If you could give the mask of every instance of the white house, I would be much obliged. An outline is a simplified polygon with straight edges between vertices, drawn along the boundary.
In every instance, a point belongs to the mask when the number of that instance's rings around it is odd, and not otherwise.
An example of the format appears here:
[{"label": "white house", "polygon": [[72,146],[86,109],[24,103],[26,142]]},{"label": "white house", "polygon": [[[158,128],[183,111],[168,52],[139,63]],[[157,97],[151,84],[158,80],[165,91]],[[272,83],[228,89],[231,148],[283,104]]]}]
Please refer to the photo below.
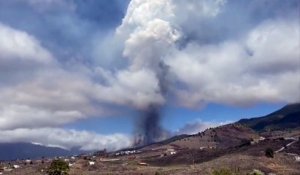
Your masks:
[{"label": "white house", "polygon": [[18,165],[13,165],[13,168],[17,169],[21,167]]},{"label": "white house", "polygon": [[92,166],[90,165],[95,165],[95,162],[93,161],[89,161],[89,165]]}]

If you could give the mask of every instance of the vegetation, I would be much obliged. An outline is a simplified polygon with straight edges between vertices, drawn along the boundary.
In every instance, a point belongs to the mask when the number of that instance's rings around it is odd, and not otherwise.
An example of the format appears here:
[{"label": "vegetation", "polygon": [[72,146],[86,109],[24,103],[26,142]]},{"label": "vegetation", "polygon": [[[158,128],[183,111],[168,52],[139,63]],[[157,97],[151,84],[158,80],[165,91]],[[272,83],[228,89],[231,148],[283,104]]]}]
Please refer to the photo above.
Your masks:
[{"label": "vegetation", "polygon": [[273,149],[269,148],[268,147],[265,151],[265,156],[270,158],[274,158],[274,153]]},{"label": "vegetation", "polygon": [[53,160],[51,163],[51,164],[47,172],[48,172],[49,175],[68,175],[69,167],[69,165],[65,162],[62,160]]},{"label": "vegetation", "polygon": [[157,171],[156,170],[155,175],[161,175],[161,173]]},{"label": "vegetation", "polygon": [[238,171],[233,171],[228,169],[222,168],[223,169],[215,170],[213,171],[212,175],[238,175],[239,174]]},{"label": "vegetation", "polygon": [[264,173],[262,171],[258,170],[252,170],[254,171],[249,174],[250,175],[264,175]]}]

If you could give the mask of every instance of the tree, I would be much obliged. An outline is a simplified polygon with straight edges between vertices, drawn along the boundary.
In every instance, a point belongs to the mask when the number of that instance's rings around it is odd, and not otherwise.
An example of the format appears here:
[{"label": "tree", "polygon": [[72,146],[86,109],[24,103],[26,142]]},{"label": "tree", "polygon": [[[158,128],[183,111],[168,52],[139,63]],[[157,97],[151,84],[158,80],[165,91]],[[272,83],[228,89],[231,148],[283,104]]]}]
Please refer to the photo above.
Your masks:
[{"label": "tree", "polygon": [[51,164],[47,172],[48,172],[49,175],[68,175],[69,167],[69,165],[65,162],[62,160],[53,160],[51,163]]},{"label": "tree", "polygon": [[270,158],[274,158],[274,152],[272,148],[267,148],[265,151],[265,156]]}]

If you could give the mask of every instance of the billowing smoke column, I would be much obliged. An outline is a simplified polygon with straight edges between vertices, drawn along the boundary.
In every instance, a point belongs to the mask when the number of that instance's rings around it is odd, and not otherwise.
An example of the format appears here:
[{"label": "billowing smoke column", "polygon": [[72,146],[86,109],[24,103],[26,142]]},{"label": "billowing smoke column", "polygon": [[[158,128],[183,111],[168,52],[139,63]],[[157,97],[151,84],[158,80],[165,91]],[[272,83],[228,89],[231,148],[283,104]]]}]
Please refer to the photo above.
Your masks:
[{"label": "billowing smoke column", "polygon": [[159,140],[162,136],[163,134],[163,130],[161,126],[160,125],[160,120],[161,118],[160,113],[161,107],[159,106],[151,106],[147,109],[142,111],[141,117],[140,115],[139,118],[136,130],[135,146],[146,145],[154,142]]},{"label": "billowing smoke column", "polygon": [[[152,82],[158,85],[157,86],[158,92],[164,100],[166,99],[168,86],[168,67],[164,62],[164,58],[170,49],[174,47],[175,43],[180,37],[180,33],[167,21],[160,18],[161,14],[151,13],[147,14],[143,13],[135,13],[139,11],[149,12],[149,5],[154,9],[162,4],[156,0],[157,4],[150,1],[139,1],[133,0],[130,4],[126,15],[121,26],[118,28],[117,33],[120,37],[125,39],[125,45],[123,54],[131,63],[129,68],[131,72],[142,70],[148,70],[154,74],[156,78],[156,82]],[[165,102],[159,103],[149,101],[143,108],[138,111],[142,111],[137,121],[136,136],[135,145],[145,145],[162,139],[164,132],[160,125],[161,115],[161,110]],[[167,5],[165,8],[169,8]],[[161,11],[160,13],[165,11]]]}]

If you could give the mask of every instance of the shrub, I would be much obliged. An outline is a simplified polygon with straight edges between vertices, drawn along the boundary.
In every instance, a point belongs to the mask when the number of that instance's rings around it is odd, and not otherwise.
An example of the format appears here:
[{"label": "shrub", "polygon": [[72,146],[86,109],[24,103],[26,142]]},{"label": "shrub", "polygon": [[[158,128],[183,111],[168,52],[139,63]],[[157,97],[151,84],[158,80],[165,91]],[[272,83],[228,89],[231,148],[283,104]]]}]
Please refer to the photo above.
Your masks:
[{"label": "shrub", "polygon": [[67,163],[62,160],[53,160],[51,163],[51,164],[47,172],[50,175],[68,175],[69,167]]},{"label": "shrub", "polygon": [[156,170],[155,175],[161,175],[161,173],[157,171]]},{"label": "shrub", "polygon": [[213,175],[237,175],[237,173],[232,171],[228,169],[222,169],[218,170],[214,170],[212,174]]},{"label": "shrub", "polygon": [[252,172],[247,175],[265,175],[262,171],[258,170],[253,170]]},{"label": "shrub", "polygon": [[274,153],[273,149],[269,148],[268,147],[265,151],[265,156],[271,158],[273,158],[274,157]]}]

